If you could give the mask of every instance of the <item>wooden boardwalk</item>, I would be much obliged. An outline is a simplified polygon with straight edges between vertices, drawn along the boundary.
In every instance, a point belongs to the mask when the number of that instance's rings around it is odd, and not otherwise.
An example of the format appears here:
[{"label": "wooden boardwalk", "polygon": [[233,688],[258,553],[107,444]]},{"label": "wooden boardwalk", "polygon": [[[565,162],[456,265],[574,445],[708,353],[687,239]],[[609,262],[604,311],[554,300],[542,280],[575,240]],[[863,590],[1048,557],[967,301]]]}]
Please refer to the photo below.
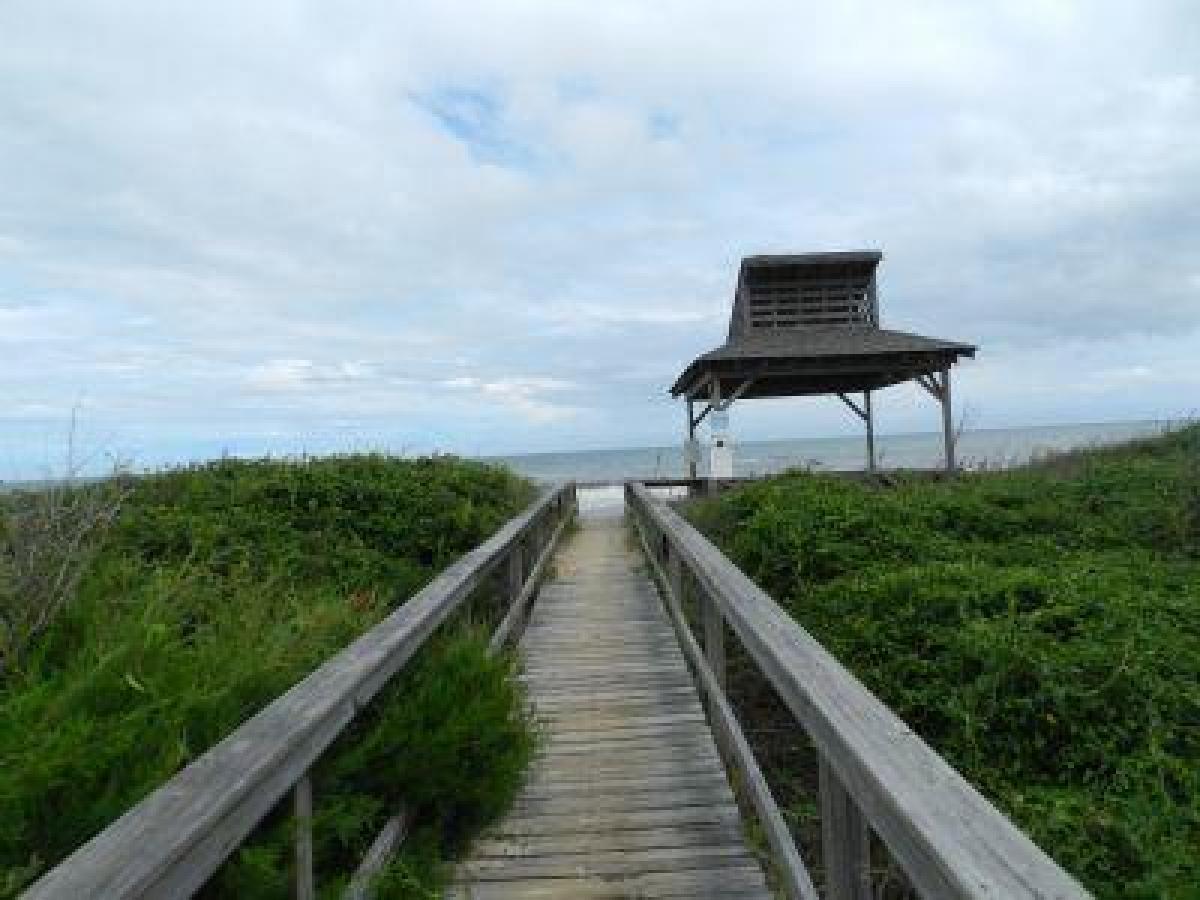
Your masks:
[{"label": "wooden boardwalk", "polygon": [[526,787],[506,819],[474,848],[449,896],[460,898],[769,898],[761,868],[745,847],[739,813],[682,654],[639,555],[621,518],[589,516],[557,554],[556,577],[541,590],[521,644],[531,701],[544,730],[544,745]]}]

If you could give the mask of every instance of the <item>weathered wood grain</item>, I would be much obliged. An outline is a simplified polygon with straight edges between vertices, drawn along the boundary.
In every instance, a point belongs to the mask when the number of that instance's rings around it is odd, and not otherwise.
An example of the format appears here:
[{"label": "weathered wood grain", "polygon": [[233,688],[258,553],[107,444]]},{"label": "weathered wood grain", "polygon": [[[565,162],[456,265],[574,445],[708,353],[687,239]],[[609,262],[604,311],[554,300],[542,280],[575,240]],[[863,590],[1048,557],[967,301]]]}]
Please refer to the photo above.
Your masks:
[{"label": "weathered wood grain", "polygon": [[766,899],[765,880],[743,842],[740,816],[688,670],[656,593],[618,520],[588,522],[562,549],[554,567],[564,575],[541,588],[521,642],[531,706],[545,736],[524,790],[505,819],[475,849],[457,873],[459,897],[741,897]]},{"label": "weathered wood grain", "polygon": [[[722,645],[719,658],[720,673],[714,668],[712,655],[701,650],[682,612],[682,577],[678,554],[669,553],[666,573],[651,549],[642,521],[636,524],[643,551],[665,590],[666,608],[682,649],[706,698],[717,740],[725,756],[741,777],[741,790],[753,806],[761,828],[772,851],[782,889],[790,900],[818,900],[817,892],[807,868],[792,839],[790,831],[748,742],[724,693],[724,650]],[[706,618],[720,621],[719,612]],[[715,603],[708,602],[708,608],[715,611]]]},{"label": "weathered wood grain", "polygon": [[479,882],[455,885],[446,895],[447,900],[600,900],[660,900],[664,898],[688,898],[692,900],[728,900],[732,898],[766,897],[762,887],[762,873],[757,866],[748,866],[649,873],[621,878],[582,877]]},{"label": "weathered wood grain", "polygon": [[306,772],[294,786],[294,815],[296,822],[295,853],[295,888],[297,900],[315,900],[315,879],[313,865],[313,812],[312,783],[310,774]]},{"label": "weathered wood grain", "polygon": [[872,900],[870,873],[870,830],[860,811],[823,758],[819,765],[819,785],[823,859],[825,866],[826,893],[828,900]]},{"label": "weathered wood grain", "polygon": [[412,823],[411,813],[407,810],[403,810],[398,814],[388,819],[368,850],[343,894],[343,900],[368,900],[373,896],[372,881],[381,871],[401,845]]}]

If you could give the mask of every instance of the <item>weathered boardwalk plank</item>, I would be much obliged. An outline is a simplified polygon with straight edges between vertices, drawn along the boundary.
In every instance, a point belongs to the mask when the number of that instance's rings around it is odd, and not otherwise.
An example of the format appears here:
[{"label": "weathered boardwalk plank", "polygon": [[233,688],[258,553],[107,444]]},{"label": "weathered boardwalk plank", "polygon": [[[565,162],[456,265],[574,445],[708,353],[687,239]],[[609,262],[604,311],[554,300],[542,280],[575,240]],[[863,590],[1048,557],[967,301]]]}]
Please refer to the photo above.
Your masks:
[{"label": "weathered boardwalk plank", "polygon": [[654,589],[619,519],[587,518],[555,559],[558,577],[542,589],[521,642],[531,703],[544,731],[544,746],[524,790],[507,817],[474,848],[471,858],[460,866],[450,897],[501,900],[550,898],[769,897],[762,872],[745,846],[739,814],[689,673]]}]

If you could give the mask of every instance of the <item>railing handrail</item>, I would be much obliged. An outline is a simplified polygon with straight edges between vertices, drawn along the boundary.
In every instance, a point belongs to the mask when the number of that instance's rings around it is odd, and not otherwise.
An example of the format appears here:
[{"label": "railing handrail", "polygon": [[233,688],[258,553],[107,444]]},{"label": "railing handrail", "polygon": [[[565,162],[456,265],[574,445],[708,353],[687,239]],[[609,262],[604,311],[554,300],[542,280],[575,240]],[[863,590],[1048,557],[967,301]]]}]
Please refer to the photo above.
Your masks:
[{"label": "railing handrail", "polygon": [[24,896],[30,900],[89,897],[122,898],[178,898],[195,892],[320,756],[378,691],[397,673],[435,630],[537,525],[542,514],[574,490],[570,482],[547,487],[527,510],[508,521],[490,538],[452,563],[411,599],[232,732],[36,882]]},{"label": "railing handrail", "polygon": [[626,488],[633,512],[646,518],[717,607],[760,670],[808,734],[817,749],[923,897],[1000,898],[1088,898],[1087,891],[971,785],[713,545],[675,511],[652,496],[644,485],[632,481]]}]

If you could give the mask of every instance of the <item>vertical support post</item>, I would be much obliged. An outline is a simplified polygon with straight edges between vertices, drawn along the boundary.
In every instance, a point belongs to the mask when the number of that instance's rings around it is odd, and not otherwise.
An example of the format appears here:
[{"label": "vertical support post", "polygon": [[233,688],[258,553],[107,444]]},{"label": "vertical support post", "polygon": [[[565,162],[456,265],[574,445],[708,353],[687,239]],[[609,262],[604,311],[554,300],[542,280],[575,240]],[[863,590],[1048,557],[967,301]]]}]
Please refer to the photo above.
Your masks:
[{"label": "vertical support post", "polygon": [[296,900],[315,900],[315,885],[313,869],[312,804],[312,787],[310,775],[307,771],[295,785],[293,791],[295,828]]},{"label": "vertical support post", "polygon": [[670,584],[670,596],[667,600],[676,611],[682,611],[684,581],[681,561],[677,552],[671,552],[667,560],[667,572]]},{"label": "vertical support post", "polygon": [[[712,408],[709,421],[711,430],[713,418],[720,409],[721,397],[721,384],[720,379],[714,375],[711,381],[710,396],[710,403]],[[708,487],[707,494],[715,496],[718,492],[714,480],[714,474],[711,469],[712,463],[712,448],[710,445],[710,466]]]},{"label": "vertical support post", "polygon": [[515,542],[509,552],[508,565],[508,600],[510,608],[517,600],[520,594],[525,580],[524,573],[523,550],[521,542]]},{"label": "vertical support post", "polygon": [[702,619],[704,638],[704,649],[707,661],[723,691],[726,686],[726,660],[724,640],[724,621],[720,610],[714,600],[701,589],[700,594],[702,605]]},{"label": "vertical support post", "polygon": [[941,396],[943,426],[945,446],[945,468],[947,473],[952,473],[956,470],[955,447],[955,436],[953,431],[950,369],[947,365],[941,370],[939,387]]},{"label": "vertical support post", "polygon": [[826,893],[827,900],[871,900],[872,895],[870,877],[870,831],[865,819],[822,753],[819,760],[820,813],[822,832],[822,853],[825,871]]},{"label": "vertical support post", "polygon": [[864,393],[864,406],[866,429],[867,457],[867,471],[873,474],[876,470],[876,456],[872,398],[872,391],[868,389]]},{"label": "vertical support post", "polygon": [[685,474],[688,479],[694,481],[697,477],[697,466],[695,438],[694,409],[694,400],[688,395],[685,405],[686,426],[685,463]]}]

